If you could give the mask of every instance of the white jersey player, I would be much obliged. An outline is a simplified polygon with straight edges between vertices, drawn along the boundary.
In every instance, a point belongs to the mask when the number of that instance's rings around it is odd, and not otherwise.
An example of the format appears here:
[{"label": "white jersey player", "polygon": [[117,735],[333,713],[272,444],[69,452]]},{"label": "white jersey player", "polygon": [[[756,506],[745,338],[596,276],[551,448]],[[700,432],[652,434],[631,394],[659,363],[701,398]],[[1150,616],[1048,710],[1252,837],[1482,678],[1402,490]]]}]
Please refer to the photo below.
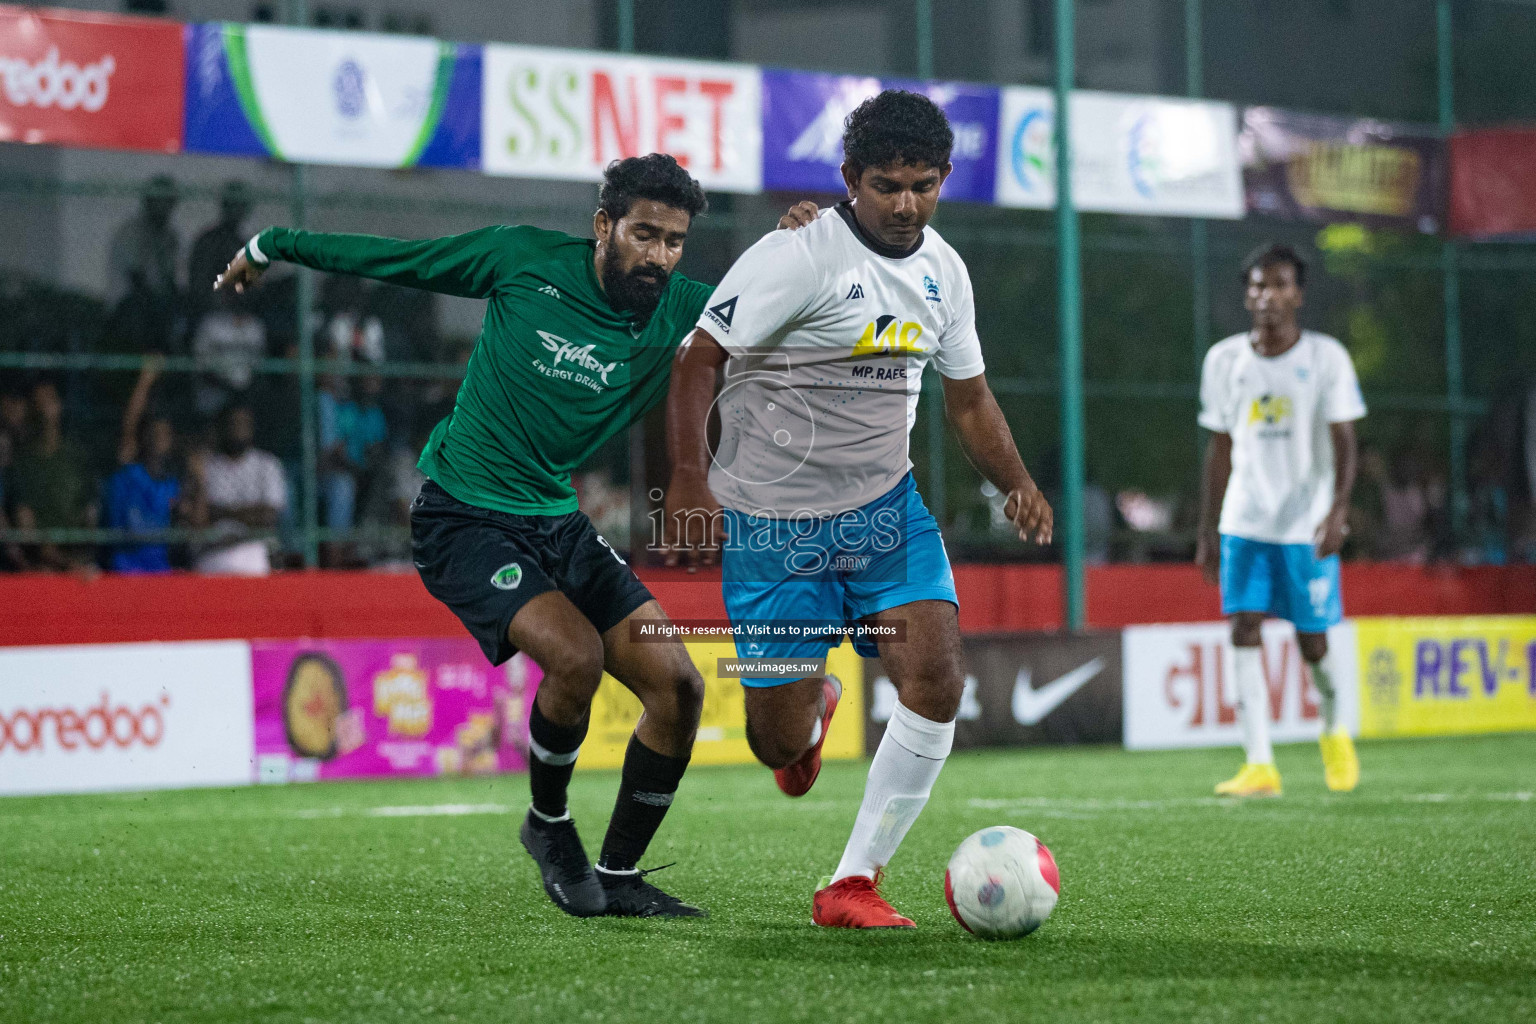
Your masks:
[{"label": "white jersey player", "polygon": [[1296,316],[1303,299],[1305,265],[1291,248],[1273,245],[1253,255],[1245,266],[1246,304],[1253,317],[1253,330],[1220,341],[1207,352],[1202,371],[1200,425],[1213,432],[1205,463],[1202,515],[1197,560],[1210,582],[1220,582],[1223,610],[1232,622],[1233,665],[1245,746],[1245,764],[1235,777],[1217,786],[1218,794],[1275,797],[1282,790],[1268,735],[1269,707],[1259,640],[1266,614],[1290,620],[1321,700],[1323,757],[1328,788],[1350,791],[1358,782],[1358,762],[1348,732],[1337,720],[1337,696],[1328,662],[1327,629],[1342,620],[1339,562],[1356,463],[1354,423],[1366,413],[1354,368],[1344,347],[1334,337],[1299,329]]},{"label": "white jersey player", "polygon": [[[924,367],[931,363],[941,375],[948,418],[974,465],[1008,497],[1006,509],[1022,539],[1049,542],[1052,513],[1027,473],[984,375],[969,279],[962,260],[928,224],[949,168],[953,134],[942,111],[925,96],[887,90],[852,112],[845,127],[843,173],[850,197],[801,231],[770,234],[746,252],[721,282],[675,365],[667,413],[673,474],[667,498],[667,524],[678,537],[690,519],[724,523],[723,595],[742,659],[765,659],[743,674],[748,741],[787,795],[800,796],[811,788],[841,685],[818,668],[846,629],[875,625],[884,635],[854,637],[859,653],[879,656],[900,697],[872,763],[864,800],[840,864],[813,901],[813,921],[831,927],[912,927],[878,893],[879,876],[918,815],[951,748],[964,676],[953,578],[937,524],[915,489],[907,449]],[[720,444],[713,457],[705,444],[712,401],[720,412]],[[726,382],[716,401],[714,377],[723,364]]]}]

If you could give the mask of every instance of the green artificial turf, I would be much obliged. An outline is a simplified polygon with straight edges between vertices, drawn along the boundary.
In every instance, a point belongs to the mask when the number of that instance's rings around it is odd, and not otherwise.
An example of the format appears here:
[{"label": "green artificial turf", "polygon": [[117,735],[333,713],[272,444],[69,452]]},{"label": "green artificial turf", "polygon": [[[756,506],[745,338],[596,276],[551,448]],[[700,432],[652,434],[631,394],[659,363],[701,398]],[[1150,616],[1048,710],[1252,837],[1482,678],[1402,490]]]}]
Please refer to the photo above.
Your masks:
[{"label": "green artificial turf", "polygon": [[[1281,800],[1239,804],[1206,796],[1239,760],[1232,750],[1133,754],[1106,747],[956,754],[892,869],[886,892],[920,926],[913,933],[826,932],[809,924],[810,892],[836,863],[863,786],[863,764],[830,764],[809,796],[790,802],[762,768],[699,768],[689,775],[647,863],[678,862],[653,880],[712,911],[710,921],[571,920],[551,908],[515,835],[527,784],[519,777],[0,800],[0,1021],[731,1021],[1363,1021],[1532,1020],[1536,1009],[1536,735],[1361,744],[1365,780],[1355,795],[1327,795],[1315,747],[1280,748],[1287,793]],[[1063,898],[1045,927],[1022,941],[989,944],[969,937],[950,919],[941,890],[946,857],[967,833],[998,822],[1034,830],[1060,862]],[[617,782],[614,773],[577,774],[572,803],[590,849],[596,849]]]}]

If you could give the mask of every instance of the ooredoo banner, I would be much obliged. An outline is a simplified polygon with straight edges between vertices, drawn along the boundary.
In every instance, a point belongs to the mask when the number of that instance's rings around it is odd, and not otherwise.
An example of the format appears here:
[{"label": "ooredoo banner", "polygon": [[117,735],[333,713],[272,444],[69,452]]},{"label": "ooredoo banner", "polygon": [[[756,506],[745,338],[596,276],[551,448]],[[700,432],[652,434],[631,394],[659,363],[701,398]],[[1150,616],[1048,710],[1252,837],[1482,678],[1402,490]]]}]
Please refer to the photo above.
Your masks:
[{"label": "ooredoo banner", "polygon": [[253,766],[250,645],[240,642],[196,643],[148,643],[0,649],[0,794],[29,794],[248,784]]},{"label": "ooredoo banner", "polygon": [[[1071,97],[1071,134],[1073,153],[1073,195],[1076,206],[1084,211],[1240,219],[1245,212],[1237,155],[1235,107],[1219,102],[1081,91]],[[1003,206],[1045,209],[1056,205],[1055,100],[1051,90],[1031,87],[1009,87],[1002,90],[996,164],[996,203]]]},{"label": "ooredoo banner", "polygon": [[749,193],[761,190],[760,74],[756,66],[619,56],[592,52],[491,44],[484,47],[482,169],[491,174],[587,181],[599,180],[606,165],[614,159],[660,152],[671,154],[708,189]]},{"label": "ooredoo banner", "polygon": [[186,53],[186,145],[187,151],[274,158],[298,162],[373,167],[473,167],[479,160],[480,48],[426,38],[223,23],[187,25]]},{"label": "ooredoo banner", "polygon": [[777,70],[763,71],[763,187],[770,190],[806,190],[841,194],[845,191],[839,170],[843,158],[842,141],[845,119],[860,103],[888,87],[924,93],[945,111],[955,135],[952,157],[953,171],[943,186],[943,198],[989,203],[993,199],[999,89],[994,86],[947,82],[927,82]]},{"label": "ooredoo banner", "polygon": [[164,21],[82,13],[77,14],[0,5],[0,141],[171,152],[181,149],[182,26]]},{"label": "ooredoo banner", "polygon": [[497,669],[490,666],[472,638],[447,639],[329,640],[252,643],[256,781],[279,782],[361,777],[491,773],[526,769],[527,715],[540,671],[521,654]]},{"label": "ooredoo banner", "polygon": [[1490,616],[1482,617],[1368,618],[1356,619],[1362,699],[1361,735],[1372,737],[1439,735],[1536,730],[1536,617]]},{"label": "ooredoo banner", "polygon": [[[1241,744],[1235,682],[1231,677],[1230,626],[1224,623],[1130,626],[1122,632],[1124,675],[1124,745],[1129,749],[1160,749]],[[1297,647],[1294,631],[1288,623],[1272,619],[1263,628],[1263,661],[1272,739],[1277,742],[1315,741],[1321,731],[1319,697]],[[1340,721],[1353,735],[1359,732],[1360,717],[1355,625],[1348,621],[1328,631]]]},{"label": "ooredoo banner", "polygon": [[[958,748],[1083,743],[1116,743],[1122,739],[1121,644],[1118,632],[1078,634],[1034,634],[964,639],[966,675],[956,722],[955,744]],[[869,685],[867,743],[873,753],[895,708],[898,692],[875,659],[865,663]]]},{"label": "ooredoo banner", "polygon": [[1357,221],[1371,226],[1437,233],[1443,222],[1447,177],[1446,149],[1438,131],[1431,126],[1307,114],[1266,107],[1249,107],[1244,110],[1240,145],[1248,210],[1265,216],[1310,222]]}]

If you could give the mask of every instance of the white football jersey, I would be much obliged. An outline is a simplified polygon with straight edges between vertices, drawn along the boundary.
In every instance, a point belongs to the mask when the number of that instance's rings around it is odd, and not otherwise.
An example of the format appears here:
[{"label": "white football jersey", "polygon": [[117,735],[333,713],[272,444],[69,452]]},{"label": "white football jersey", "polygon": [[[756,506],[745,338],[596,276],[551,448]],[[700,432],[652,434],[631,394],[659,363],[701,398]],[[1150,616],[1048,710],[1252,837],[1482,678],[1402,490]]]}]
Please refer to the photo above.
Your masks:
[{"label": "white football jersey", "polygon": [[1351,359],[1338,339],[1305,330],[1296,345],[1277,357],[1264,357],[1255,352],[1247,332],[1227,338],[1210,347],[1202,368],[1200,426],[1232,436],[1232,467],[1219,522],[1219,532],[1253,540],[1284,544],[1311,544],[1334,498],[1334,461],[1329,425],[1363,418],[1366,410]]},{"label": "white football jersey", "polygon": [[866,504],[893,488],[909,470],[908,436],[915,419],[923,369],[930,360],[944,377],[966,380],[985,368],[975,327],[973,290],[963,260],[930,226],[911,250],[898,254],[864,234],[847,203],[822,211],[818,220],[800,230],[771,232],[741,255],[713,294],[698,324],[730,354],[720,398],[721,440],[710,469],[710,489],[725,506],[747,513],[831,515]]}]

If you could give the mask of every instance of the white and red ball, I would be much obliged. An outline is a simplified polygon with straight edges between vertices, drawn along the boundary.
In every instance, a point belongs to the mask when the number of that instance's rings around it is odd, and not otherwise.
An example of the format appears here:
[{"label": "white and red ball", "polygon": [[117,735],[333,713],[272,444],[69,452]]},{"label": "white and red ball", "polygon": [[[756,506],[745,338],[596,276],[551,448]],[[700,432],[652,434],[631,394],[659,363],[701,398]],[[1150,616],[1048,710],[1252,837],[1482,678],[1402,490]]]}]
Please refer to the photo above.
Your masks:
[{"label": "white and red ball", "polygon": [[1051,853],[1032,833],[1009,826],[993,826],[974,833],[962,842],[949,861],[945,877],[945,893],[950,910],[963,928],[980,937],[992,939],[1019,938],[1035,930],[1049,917],[1057,902],[1060,889],[1058,869]]}]

